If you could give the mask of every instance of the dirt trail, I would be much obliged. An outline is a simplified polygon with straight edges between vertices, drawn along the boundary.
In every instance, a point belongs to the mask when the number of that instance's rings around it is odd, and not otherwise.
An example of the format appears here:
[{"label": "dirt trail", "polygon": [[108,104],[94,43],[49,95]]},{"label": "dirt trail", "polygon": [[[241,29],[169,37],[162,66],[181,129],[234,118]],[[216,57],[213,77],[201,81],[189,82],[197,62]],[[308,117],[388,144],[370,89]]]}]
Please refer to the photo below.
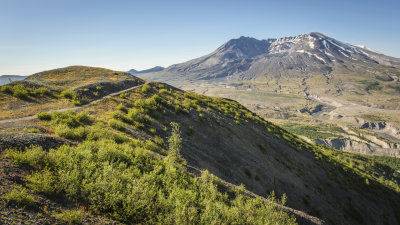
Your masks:
[{"label": "dirt trail", "polygon": [[[127,89],[109,94],[101,98],[90,102],[84,105],[72,107],[70,108],[65,108],[54,110],[50,110],[53,112],[61,112],[71,110],[75,110],[86,107],[106,99],[110,97],[116,96],[121,94],[141,87],[145,85],[150,83],[152,81],[146,81],[146,82],[140,85],[135,86]],[[19,117],[21,118],[4,119],[0,120],[0,124],[15,122],[30,120],[37,118],[36,117],[36,115],[31,115],[33,116]]]}]

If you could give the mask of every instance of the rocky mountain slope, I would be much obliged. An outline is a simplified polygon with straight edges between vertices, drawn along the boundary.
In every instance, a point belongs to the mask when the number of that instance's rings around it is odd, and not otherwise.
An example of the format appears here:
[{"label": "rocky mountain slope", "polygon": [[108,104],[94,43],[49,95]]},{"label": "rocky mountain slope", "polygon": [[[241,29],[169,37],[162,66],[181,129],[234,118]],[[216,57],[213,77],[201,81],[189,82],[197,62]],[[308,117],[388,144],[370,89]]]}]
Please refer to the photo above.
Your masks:
[{"label": "rocky mountain slope", "polygon": [[[153,82],[143,85],[145,81],[132,77],[140,87],[80,108],[73,108],[70,102],[71,111],[52,112],[51,109],[59,109],[57,105],[42,107],[41,95],[30,96],[28,100],[20,99],[37,105],[37,119],[0,123],[1,134],[0,141],[3,164],[8,172],[28,168],[22,175],[23,182],[11,180],[14,175],[0,174],[0,178],[14,185],[2,184],[2,202],[6,204],[0,218],[17,218],[20,213],[26,215],[34,211],[27,209],[11,210],[19,207],[12,202],[14,194],[23,192],[34,195],[36,210],[51,221],[60,213],[80,213],[83,221],[103,220],[92,216],[103,215],[124,223],[192,223],[266,223],[291,224],[295,217],[300,224],[322,224],[321,218],[327,224],[395,224],[399,222],[400,183],[398,163],[395,159],[382,157],[364,157],[313,145],[271,123],[264,120],[236,102],[228,99],[208,97],[190,92],[186,92],[163,83]],[[27,79],[52,86],[52,82],[58,83],[57,76],[70,87],[76,87],[74,81],[79,76],[86,86],[99,80],[109,80],[126,74],[97,68],[73,67],[45,72]],[[46,146],[51,138],[56,138],[58,143],[64,140],[66,145],[49,151],[29,147],[30,143]],[[20,150],[7,150],[14,136]],[[55,205],[66,202],[63,206],[66,211],[59,212]],[[46,199],[52,200],[50,209],[45,211]],[[279,206],[284,202],[299,212]],[[278,196],[287,196],[278,201],[273,196],[272,191]],[[63,98],[53,98],[54,102],[63,101]],[[6,91],[10,98],[19,99]],[[40,133],[33,136],[27,133]],[[97,90],[88,89],[91,93]],[[215,176],[210,176],[206,170]]]},{"label": "rocky mountain slope", "polygon": [[[386,56],[366,47],[344,43],[319,33],[312,33],[291,37],[262,40],[246,37],[230,40],[208,55],[182,63],[171,66],[160,72],[141,75],[141,77],[167,82],[176,86],[203,94],[232,98],[245,105],[260,115],[288,128],[295,124],[299,127],[305,127],[310,126],[317,131],[321,131],[319,136],[307,135],[307,130],[292,129],[296,134],[304,136],[312,141],[319,139],[327,139],[318,143],[330,143],[332,139],[347,139],[359,146],[364,146],[362,152],[372,154],[397,155],[398,149],[390,147],[398,145],[400,138],[399,133],[393,132],[384,134],[376,130],[363,127],[364,122],[378,123],[385,122],[395,129],[400,129],[400,59]],[[354,151],[349,145],[340,145],[347,151]],[[388,150],[381,152],[380,148]],[[380,138],[381,142],[375,140]]]}]

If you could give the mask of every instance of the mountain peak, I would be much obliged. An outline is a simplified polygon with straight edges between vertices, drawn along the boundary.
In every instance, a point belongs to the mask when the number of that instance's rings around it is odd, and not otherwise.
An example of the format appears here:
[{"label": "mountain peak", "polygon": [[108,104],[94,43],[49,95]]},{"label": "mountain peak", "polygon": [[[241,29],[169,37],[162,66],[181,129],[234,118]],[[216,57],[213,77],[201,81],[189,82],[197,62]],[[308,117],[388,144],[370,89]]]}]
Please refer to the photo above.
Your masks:
[{"label": "mountain peak", "polygon": [[327,38],[327,36],[321,33],[317,32],[312,32],[307,35],[314,37]]},{"label": "mountain peak", "polygon": [[148,69],[139,71],[134,69],[132,69],[126,72],[131,74],[133,75],[134,74],[142,74],[154,72],[158,72],[164,69],[164,67],[159,66],[155,66],[155,67]]},{"label": "mountain peak", "polygon": [[385,56],[367,48],[342,42],[318,32],[313,32],[294,36],[259,40],[255,38],[244,36],[232,39],[222,45],[217,49],[209,54],[187,62],[173,65],[166,69],[167,72],[191,74],[198,79],[216,79],[220,80],[227,79],[242,79],[240,80],[256,79],[267,74],[282,74],[282,69],[290,68],[290,73],[302,76],[310,71],[323,74],[329,73],[335,69],[342,68],[350,73],[355,70],[355,64],[361,68],[368,67],[373,67],[377,64],[400,68],[400,60]]}]

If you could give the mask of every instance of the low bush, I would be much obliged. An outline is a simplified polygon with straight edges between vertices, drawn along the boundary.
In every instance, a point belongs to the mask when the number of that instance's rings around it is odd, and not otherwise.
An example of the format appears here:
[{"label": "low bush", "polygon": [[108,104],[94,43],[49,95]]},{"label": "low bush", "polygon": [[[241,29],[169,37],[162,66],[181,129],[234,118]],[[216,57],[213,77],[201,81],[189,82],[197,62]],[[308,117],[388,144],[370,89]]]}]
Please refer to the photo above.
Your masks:
[{"label": "low bush", "polygon": [[151,86],[146,84],[142,86],[141,92],[143,93],[147,93],[149,90],[150,92]]},{"label": "low bush", "polygon": [[1,91],[7,94],[12,94],[13,93],[12,88],[11,86],[5,85],[7,86],[2,86],[1,89]]},{"label": "low bush", "polygon": [[64,98],[72,100],[72,99],[76,98],[76,93],[73,91],[69,90],[65,90],[61,92],[60,96]]},{"label": "low bush", "polygon": [[114,129],[121,131],[125,131],[126,129],[125,125],[119,121],[114,119],[110,119],[108,122],[108,125]]},{"label": "low bush", "polygon": [[78,99],[75,99],[71,100],[72,105],[75,106],[80,106],[85,104],[86,103],[82,102],[83,101]]},{"label": "low bush", "polygon": [[52,95],[51,91],[47,88],[43,87],[39,87],[41,88],[34,89],[33,92],[34,95],[43,96],[52,96]]},{"label": "low bush", "polygon": [[166,90],[168,89],[160,89],[158,92],[161,94],[168,94],[170,93]]},{"label": "low bush", "polygon": [[3,92],[7,94],[13,95],[15,97],[22,99],[27,98],[29,94],[29,96],[52,96],[52,95],[51,91],[47,88],[46,87],[32,88],[28,88],[26,87],[22,84],[16,84],[18,85],[11,86],[7,85],[2,87],[1,90]]},{"label": "low bush", "polygon": [[129,112],[128,111],[128,110],[122,103],[118,105],[117,108],[119,110],[125,113]]},{"label": "low bush", "polygon": [[26,208],[31,208],[35,206],[35,200],[33,196],[29,194],[25,188],[20,187],[16,187],[16,188],[12,190],[8,193],[1,197],[2,198],[8,201],[8,204],[15,205],[19,207]]},{"label": "low bush", "polygon": [[47,164],[47,161],[46,154],[43,150],[41,146],[31,146],[33,147],[26,148],[25,151],[22,151],[10,149],[6,151],[6,157],[12,158],[14,162],[14,163],[31,166],[34,167],[40,167]]},{"label": "low bush", "polygon": [[27,187],[38,193],[44,194],[47,195],[53,195],[55,192],[55,177],[52,172],[47,169],[43,169],[45,170],[35,172],[27,177],[26,179],[28,182]]},{"label": "low bush", "polygon": [[30,133],[40,133],[42,132],[38,129],[36,128],[32,128],[27,131]]},{"label": "low bush", "polygon": [[36,117],[40,120],[48,121],[52,120],[52,117],[50,113],[46,112],[40,112],[36,114]]},{"label": "low bush", "polygon": [[88,114],[84,112],[80,112],[76,114],[75,113],[75,117],[80,124],[85,125],[89,125],[93,123],[93,118]]},{"label": "low bush", "polygon": [[77,113],[74,111],[65,111],[63,112],[53,112],[51,115],[52,119],[52,123],[57,124],[64,124],[68,126],[68,127],[75,128],[79,126],[88,125],[92,124],[94,120],[90,115],[84,112],[81,112]]},{"label": "low bush", "polygon": [[80,126],[75,128],[62,124],[60,124],[55,127],[55,133],[57,136],[65,138],[71,140],[78,141],[82,141],[86,139],[89,133],[89,130],[82,126]]},{"label": "low bush", "polygon": [[[20,88],[14,88],[13,91],[13,96],[21,99],[26,98],[27,98],[28,94],[28,92],[23,86]],[[16,86],[18,86],[17,84]]]},{"label": "low bush", "polygon": [[141,113],[138,109],[134,108],[133,109],[129,109],[127,117],[132,121],[135,121],[141,123],[145,123],[149,122],[149,120],[146,116],[145,114]]},{"label": "low bush", "polygon": [[83,217],[84,219],[85,213],[81,210],[65,210],[65,211],[58,213],[53,213],[52,216],[58,220],[64,223],[71,224],[81,224],[82,222]]}]

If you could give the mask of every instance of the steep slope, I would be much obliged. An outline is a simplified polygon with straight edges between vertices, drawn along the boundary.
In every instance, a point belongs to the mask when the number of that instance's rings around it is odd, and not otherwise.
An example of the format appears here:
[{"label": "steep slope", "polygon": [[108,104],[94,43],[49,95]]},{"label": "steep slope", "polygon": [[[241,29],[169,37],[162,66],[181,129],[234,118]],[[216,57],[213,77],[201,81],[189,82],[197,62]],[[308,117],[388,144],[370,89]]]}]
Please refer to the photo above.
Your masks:
[{"label": "steep slope", "polygon": [[[116,193],[129,186],[119,185],[130,170],[136,174],[134,180],[139,187],[143,187],[143,195],[138,194],[135,188],[135,196],[144,196],[144,200],[136,199],[132,202],[144,202],[150,207],[142,209],[150,215],[134,214],[136,219],[147,219],[156,212],[164,212],[159,208],[164,204],[172,207],[171,217],[177,219],[193,214],[203,218],[203,212],[209,212],[213,215],[225,215],[222,206],[204,207],[192,193],[197,193],[192,185],[199,185],[200,191],[205,188],[182,173],[172,173],[160,158],[177,157],[174,161],[187,161],[186,170],[198,175],[200,170],[206,169],[218,177],[236,185],[244,184],[247,189],[267,198],[273,190],[280,197],[284,192],[288,196],[287,205],[323,219],[329,224],[395,224],[399,222],[399,179],[398,168],[394,166],[398,161],[391,162],[386,159],[368,158],[312,145],[257,116],[235,101],[221,98],[212,98],[180,90],[162,83],[153,82],[138,89],[134,89],[120,96],[115,96],[80,109],[83,112],[42,113],[38,115],[39,120],[24,121],[0,125],[2,132],[27,132],[27,128],[34,129],[45,135],[53,135],[73,141],[79,145],[75,147],[63,147],[49,153],[32,149],[22,156],[14,151],[6,155],[17,161],[32,154],[42,155],[43,160],[30,162],[34,166],[44,169],[46,160],[53,160],[47,166],[61,185],[56,186],[58,191],[92,209],[96,209],[116,219],[124,221],[136,211],[127,212],[119,208],[119,203],[114,205],[94,194],[106,190]],[[180,124],[182,143],[181,158],[170,149],[178,138],[169,139],[172,127],[171,122]],[[237,195],[229,190],[230,185],[217,183],[218,191],[227,192],[227,196],[213,195],[228,202]],[[196,202],[200,205],[179,208],[177,204],[165,201],[163,195],[184,202]],[[247,208],[254,210],[253,214],[243,214],[242,218],[260,218],[262,214],[248,202]],[[164,189],[170,185],[175,184],[184,185],[186,190],[185,194]],[[102,184],[93,183],[93,179],[103,181],[103,177],[91,177],[103,173],[114,174],[114,180],[105,180]],[[273,212],[282,215],[283,220],[275,222],[284,223],[291,221],[280,210],[267,207],[265,212]],[[88,195],[74,192],[76,186],[87,187]],[[65,160],[64,167],[56,167],[58,158]],[[84,177],[89,176],[85,180],[73,179],[77,173]],[[154,186],[150,189],[144,187],[142,182],[149,182]],[[163,203],[146,202],[148,196]],[[128,198],[113,196],[124,204]],[[191,207],[200,207],[193,211],[181,211]],[[152,180],[165,175],[167,180]],[[111,214],[109,206],[119,210]],[[113,162],[124,163],[114,168]],[[80,161],[68,161],[67,156]],[[81,165],[82,171],[72,165]],[[71,174],[70,178],[63,176],[59,174]],[[245,210],[242,205],[236,210]],[[128,171],[124,175],[117,171]],[[96,168],[100,171],[88,172]],[[149,190],[159,190],[157,194]],[[167,141],[171,145],[167,149]],[[91,185],[83,185],[86,181]],[[204,180],[204,175],[199,180]],[[271,220],[277,217],[271,216]]]},{"label": "steep slope", "polygon": [[377,123],[386,122],[396,130],[400,129],[400,59],[393,58],[376,52],[364,46],[360,46],[344,43],[319,33],[311,33],[294,37],[288,37],[276,39],[258,40],[253,38],[243,37],[229,41],[210,54],[187,62],[171,66],[160,72],[141,75],[143,77],[169,83],[183,89],[214,96],[226,97],[237,100],[258,114],[288,128],[293,127],[305,127],[310,126],[317,131],[322,131],[319,136],[309,135],[307,130],[293,129],[291,130],[314,141],[318,139],[319,143],[333,143],[330,141],[349,139],[351,144],[340,145],[347,151],[358,151],[350,146],[361,146],[361,153],[399,156],[400,132],[378,132],[372,129],[364,129],[363,124],[367,122]]}]

